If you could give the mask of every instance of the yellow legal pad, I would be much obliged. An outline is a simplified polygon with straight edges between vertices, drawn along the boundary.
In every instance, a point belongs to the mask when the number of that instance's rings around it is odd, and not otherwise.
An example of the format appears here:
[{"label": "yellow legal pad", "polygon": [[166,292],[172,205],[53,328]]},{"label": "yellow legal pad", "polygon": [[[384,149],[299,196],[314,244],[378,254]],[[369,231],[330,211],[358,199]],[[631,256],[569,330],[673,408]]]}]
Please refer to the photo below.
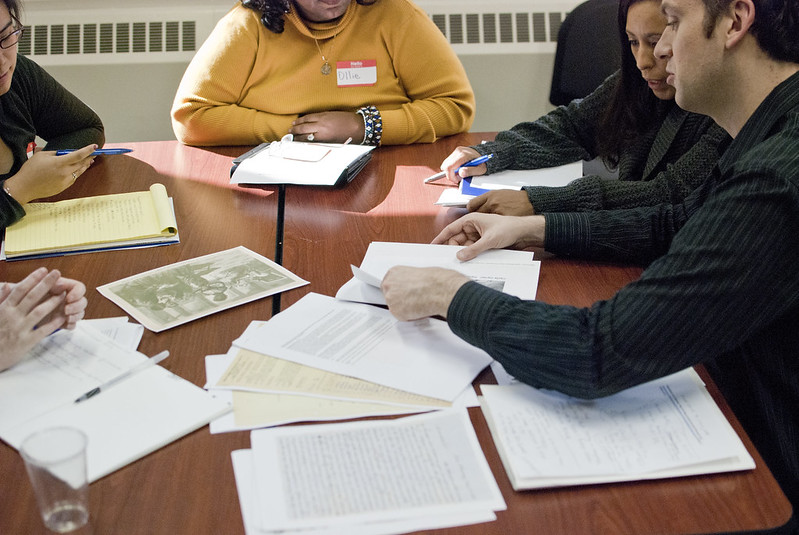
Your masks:
[{"label": "yellow legal pad", "polygon": [[51,203],[31,203],[25,206],[26,214],[20,221],[6,228],[5,253],[8,260],[79,253],[91,251],[160,245],[178,242],[177,225],[173,207],[164,185],[156,183],[147,191],[72,199]]}]

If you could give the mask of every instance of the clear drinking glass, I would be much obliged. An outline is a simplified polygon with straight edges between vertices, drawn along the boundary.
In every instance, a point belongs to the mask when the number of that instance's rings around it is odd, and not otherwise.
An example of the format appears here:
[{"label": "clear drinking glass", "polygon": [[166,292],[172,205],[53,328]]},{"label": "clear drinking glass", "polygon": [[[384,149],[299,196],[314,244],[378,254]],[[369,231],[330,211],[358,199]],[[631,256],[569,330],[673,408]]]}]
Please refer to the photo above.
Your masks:
[{"label": "clear drinking glass", "polygon": [[79,529],[88,523],[88,485],[86,465],[86,455],[87,437],[81,430],[67,427],[57,427],[34,432],[21,443],[20,451],[25,463],[45,525],[54,532],[63,533]]}]

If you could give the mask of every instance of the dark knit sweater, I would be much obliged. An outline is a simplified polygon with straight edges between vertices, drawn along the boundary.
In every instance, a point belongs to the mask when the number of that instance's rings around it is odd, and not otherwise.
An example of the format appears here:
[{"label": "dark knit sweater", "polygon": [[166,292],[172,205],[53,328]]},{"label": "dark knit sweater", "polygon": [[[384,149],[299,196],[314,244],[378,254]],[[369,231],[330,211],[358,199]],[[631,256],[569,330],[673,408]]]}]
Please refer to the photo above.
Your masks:
[{"label": "dark knit sweater", "polygon": [[[525,187],[535,212],[572,212],[650,206],[664,202],[677,203],[706,179],[729,140],[729,135],[708,117],[680,110],[673,101],[662,101],[658,105],[656,126],[641,135],[619,155],[618,180],[609,180],[595,175],[585,176],[563,187]],[[510,169],[531,169],[556,166],[579,160],[591,160],[597,156],[596,141],[596,127],[610,100],[619,75],[613,75],[588,97],[558,108],[533,122],[524,122],[498,134],[495,141],[472,147],[482,154],[494,153],[494,157],[487,164],[489,173]]]},{"label": "dark knit sweater", "polygon": [[[102,122],[95,112],[68,91],[40,67],[24,56],[18,55],[10,90],[0,97],[0,136],[13,153],[14,161],[10,172],[0,175],[0,181],[4,181],[18,172],[27,159],[27,146],[38,137],[46,141],[45,150],[80,148],[95,142],[100,147],[104,142],[104,130]],[[0,228],[4,228],[20,219],[25,213],[19,203],[0,189]]]}]

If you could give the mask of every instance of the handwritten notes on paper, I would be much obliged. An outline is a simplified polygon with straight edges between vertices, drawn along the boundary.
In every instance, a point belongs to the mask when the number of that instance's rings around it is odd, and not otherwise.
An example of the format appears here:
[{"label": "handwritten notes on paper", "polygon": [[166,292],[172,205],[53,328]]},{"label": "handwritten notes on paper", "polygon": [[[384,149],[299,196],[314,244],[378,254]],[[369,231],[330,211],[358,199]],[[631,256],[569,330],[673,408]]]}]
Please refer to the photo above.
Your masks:
[{"label": "handwritten notes on paper", "polygon": [[520,383],[504,386],[482,384],[483,410],[506,469],[515,489],[659,478],[754,468],[753,461],[694,371],[690,369],[598,400],[579,400],[555,392],[538,390]]},{"label": "handwritten notes on paper", "polygon": [[177,223],[165,187],[160,184],[153,184],[148,191],[80,198],[50,203],[31,203],[26,206],[26,217],[7,229],[5,249],[8,258],[41,253],[63,253],[99,248],[104,245],[108,248],[148,243],[156,243],[176,237]]}]

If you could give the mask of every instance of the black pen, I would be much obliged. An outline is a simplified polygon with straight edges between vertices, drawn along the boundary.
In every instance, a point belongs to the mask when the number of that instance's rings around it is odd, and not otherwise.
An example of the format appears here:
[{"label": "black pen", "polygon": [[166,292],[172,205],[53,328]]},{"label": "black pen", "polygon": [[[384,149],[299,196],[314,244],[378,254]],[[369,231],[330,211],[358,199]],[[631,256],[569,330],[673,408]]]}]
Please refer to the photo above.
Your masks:
[{"label": "black pen", "polygon": [[162,351],[162,352],[142,362],[117,376],[85,393],[76,399],[75,404],[86,400],[98,394],[102,391],[110,387],[128,377],[132,375],[157,364],[169,356],[169,351]]}]

